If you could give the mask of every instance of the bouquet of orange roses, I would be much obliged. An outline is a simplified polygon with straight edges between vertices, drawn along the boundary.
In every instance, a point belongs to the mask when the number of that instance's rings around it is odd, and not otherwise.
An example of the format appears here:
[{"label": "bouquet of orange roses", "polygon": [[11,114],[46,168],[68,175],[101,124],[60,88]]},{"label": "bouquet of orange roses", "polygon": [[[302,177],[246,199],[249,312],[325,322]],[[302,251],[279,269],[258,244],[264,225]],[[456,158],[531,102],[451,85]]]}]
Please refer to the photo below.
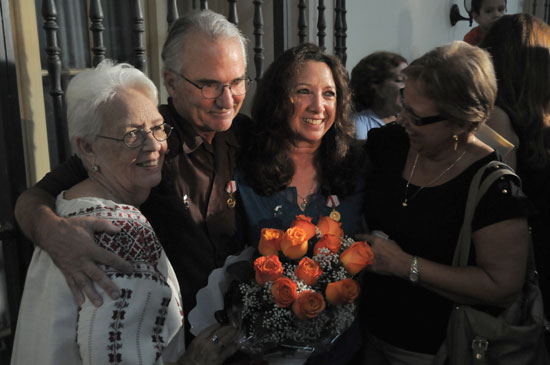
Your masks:
[{"label": "bouquet of orange roses", "polygon": [[354,279],[355,275],[372,262],[373,255],[369,245],[365,242],[356,242],[352,239],[344,236],[340,223],[328,217],[321,217],[315,227],[310,218],[300,214],[286,231],[267,228],[262,229],[258,250],[260,255],[253,263],[254,279],[240,282],[232,293],[231,301],[238,309],[233,311],[233,318],[236,313],[244,334],[241,350],[253,354],[265,353],[276,348],[300,349],[311,352],[320,347],[324,350],[342,333],[351,325],[355,318],[356,308],[354,302],[359,293],[359,285]]}]

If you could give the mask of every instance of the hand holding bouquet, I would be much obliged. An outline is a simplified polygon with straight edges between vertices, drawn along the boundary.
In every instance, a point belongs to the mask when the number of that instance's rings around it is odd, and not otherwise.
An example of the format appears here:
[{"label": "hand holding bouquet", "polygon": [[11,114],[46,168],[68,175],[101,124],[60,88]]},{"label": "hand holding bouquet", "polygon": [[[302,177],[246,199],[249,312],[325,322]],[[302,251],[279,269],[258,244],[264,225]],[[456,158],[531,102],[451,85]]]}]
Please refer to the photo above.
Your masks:
[{"label": "hand holding bouquet", "polygon": [[349,237],[345,237],[339,223],[327,217],[321,217],[316,227],[309,218],[300,214],[286,231],[268,228],[262,229],[258,250],[260,255],[254,262],[254,278],[240,282],[231,302],[238,308],[232,312],[238,315],[244,335],[242,350],[251,353],[264,353],[275,348],[307,348],[311,351],[320,346],[324,349],[351,325],[355,318],[355,301],[359,293],[359,285],[354,279],[355,275],[372,262],[373,255],[367,242],[356,242]]}]

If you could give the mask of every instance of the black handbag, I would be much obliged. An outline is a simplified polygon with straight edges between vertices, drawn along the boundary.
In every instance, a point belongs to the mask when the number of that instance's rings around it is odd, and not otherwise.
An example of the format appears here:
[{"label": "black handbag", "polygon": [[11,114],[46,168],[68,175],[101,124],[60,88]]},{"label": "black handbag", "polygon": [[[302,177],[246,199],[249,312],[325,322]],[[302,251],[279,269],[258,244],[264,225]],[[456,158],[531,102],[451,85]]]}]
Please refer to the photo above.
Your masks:
[{"label": "black handbag", "polygon": [[[523,365],[534,364],[539,365],[550,364],[550,358],[545,343],[545,339],[550,327],[544,315],[542,296],[539,288],[531,241],[530,242],[526,279],[521,294],[517,300],[497,317],[463,304],[455,304],[449,319],[446,339],[435,357],[434,364],[462,365],[475,364]],[[498,161],[492,161],[481,168],[472,179],[465,211],[465,217],[453,258],[453,266],[467,266],[471,243],[471,223],[477,204],[494,181],[504,175],[513,175],[520,179],[509,167]],[[487,170],[487,176],[482,178]]]}]

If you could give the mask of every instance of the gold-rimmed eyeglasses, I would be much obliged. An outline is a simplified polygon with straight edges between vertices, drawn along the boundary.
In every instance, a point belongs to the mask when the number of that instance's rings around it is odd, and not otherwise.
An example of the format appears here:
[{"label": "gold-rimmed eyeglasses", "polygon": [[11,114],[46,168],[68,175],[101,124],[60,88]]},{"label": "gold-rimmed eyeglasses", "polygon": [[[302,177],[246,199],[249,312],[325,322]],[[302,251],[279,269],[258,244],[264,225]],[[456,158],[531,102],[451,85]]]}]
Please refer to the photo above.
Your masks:
[{"label": "gold-rimmed eyeglasses", "polygon": [[123,138],[116,138],[107,136],[99,135],[95,136],[98,138],[102,138],[122,142],[129,148],[136,148],[142,146],[148,134],[151,133],[157,142],[162,142],[167,140],[173,129],[171,125],[167,123],[163,123],[163,124],[153,127],[148,131],[146,131],[142,128],[133,129],[129,131],[124,134]]},{"label": "gold-rimmed eyeglasses", "polygon": [[233,80],[230,84],[224,84],[220,82],[215,81],[211,81],[205,82],[201,85],[197,84],[186,77],[182,74],[174,70],[170,70],[175,74],[192,85],[200,90],[203,97],[207,99],[215,99],[222,95],[226,86],[234,96],[241,96],[246,94],[248,88],[252,81],[249,77],[245,77]]}]

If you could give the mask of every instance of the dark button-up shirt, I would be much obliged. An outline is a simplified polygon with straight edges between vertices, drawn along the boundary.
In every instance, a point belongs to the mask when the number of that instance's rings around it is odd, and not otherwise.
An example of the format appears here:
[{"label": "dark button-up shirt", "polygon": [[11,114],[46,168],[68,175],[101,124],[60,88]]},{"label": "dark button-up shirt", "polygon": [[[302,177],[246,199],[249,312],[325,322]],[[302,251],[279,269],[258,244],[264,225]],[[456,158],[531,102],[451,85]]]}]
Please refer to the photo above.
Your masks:
[{"label": "dark button-up shirt", "polygon": [[[169,140],[169,148],[164,165],[162,182],[152,190],[149,199],[142,205],[141,209],[151,222],[174,267],[181,287],[184,311],[186,315],[196,304],[196,292],[207,284],[208,276],[213,269],[222,266],[227,256],[243,248],[244,242],[236,234],[236,208],[230,208],[227,203],[229,195],[225,190],[227,183],[233,179],[239,144],[232,128],[225,132],[216,133],[211,145],[204,142],[187,121],[180,117],[171,104],[158,107],[166,122],[174,126],[174,131]],[[246,123],[248,118],[239,114],[233,123]]]}]

